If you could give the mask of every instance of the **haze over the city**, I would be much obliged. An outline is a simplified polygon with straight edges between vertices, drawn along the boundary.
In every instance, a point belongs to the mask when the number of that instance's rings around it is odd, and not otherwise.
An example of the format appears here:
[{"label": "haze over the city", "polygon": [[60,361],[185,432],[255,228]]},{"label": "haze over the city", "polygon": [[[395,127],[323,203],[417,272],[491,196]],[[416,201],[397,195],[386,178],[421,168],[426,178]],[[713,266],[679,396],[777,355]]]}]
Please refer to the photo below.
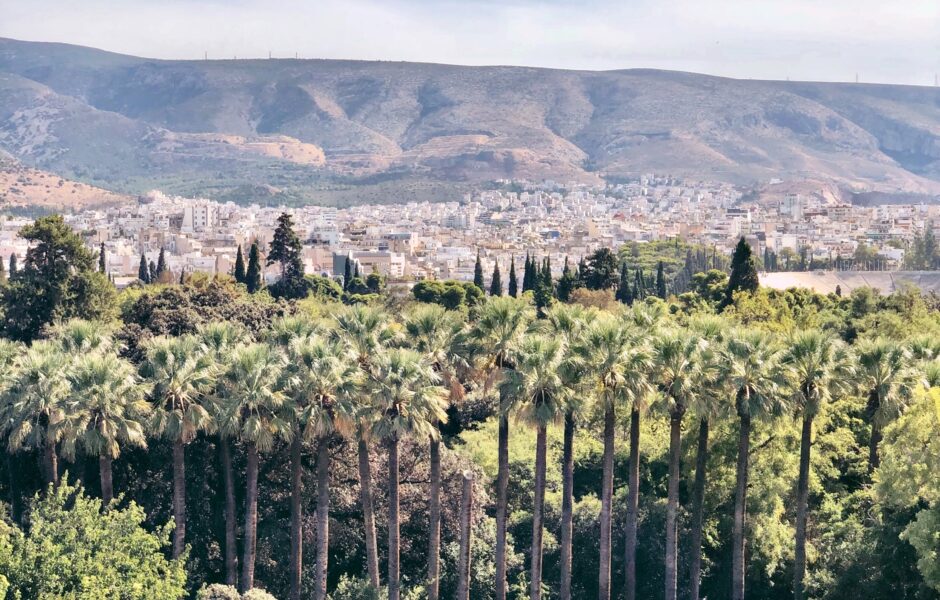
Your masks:
[{"label": "haze over the city", "polygon": [[940,67],[940,1],[912,0],[889,3],[876,0],[817,2],[810,0],[755,2],[736,0],[655,2],[651,0],[590,0],[512,1],[342,0],[264,2],[260,0],[173,0],[159,3],[140,0],[34,0],[0,0],[0,37],[81,44],[141,56],[172,59],[252,57],[290,57],[420,61],[475,65],[502,64],[597,70],[646,67],[699,72],[740,78],[850,81],[890,83],[933,85]]}]

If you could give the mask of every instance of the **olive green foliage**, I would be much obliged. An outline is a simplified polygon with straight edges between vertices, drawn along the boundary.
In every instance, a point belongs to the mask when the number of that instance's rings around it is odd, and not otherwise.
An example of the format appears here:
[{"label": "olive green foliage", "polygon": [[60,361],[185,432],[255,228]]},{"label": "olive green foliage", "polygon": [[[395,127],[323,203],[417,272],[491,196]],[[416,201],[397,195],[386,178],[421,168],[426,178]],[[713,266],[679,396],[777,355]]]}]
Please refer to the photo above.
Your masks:
[{"label": "olive green foliage", "polygon": [[84,600],[174,600],[186,597],[185,555],[173,561],[164,558],[172,525],[166,525],[151,532],[144,526],[147,518],[142,508],[133,502],[124,507],[114,507],[102,513],[101,500],[89,496],[79,487],[63,484],[32,501],[28,523],[24,530],[6,524],[0,525],[0,569],[9,584],[8,597],[16,599],[52,600],[69,599]]},{"label": "olive green foliage", "polygon": [[474,284],[450,280],[443,281],[425,280],[416,283],[412,290],[415,299],[421,302],[438,304],[450,310],[454,310],[467,306],[477,306],[484,298],[482,288]]}]

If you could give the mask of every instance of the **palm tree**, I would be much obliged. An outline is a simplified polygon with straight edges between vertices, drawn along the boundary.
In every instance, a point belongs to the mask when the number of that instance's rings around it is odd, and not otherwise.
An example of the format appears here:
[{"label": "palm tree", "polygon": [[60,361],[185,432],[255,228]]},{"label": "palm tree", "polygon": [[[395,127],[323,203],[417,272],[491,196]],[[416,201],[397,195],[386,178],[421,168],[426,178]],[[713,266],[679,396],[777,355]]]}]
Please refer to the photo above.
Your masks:
[{"label": "palm tree", "polygon": [[530,599],[537,600],[541,599],[543,539],[543,520],[547,451],[546,445],[548,424],[555,421],[566,411],[566,388],[562,373],[562,365],[567,347],[558,339],[536,334],[525,336],[513,353],[514,368],[508,375],[503,385],[505,395],[515,398],[520,407],[518,414],[520,420],[536,428],[536,452],[532,542],[530,564]]},{"label": "palm tree", "polygon": [[127,361],[109,352],[87,354],[77,359],[67,375],[71,391],[67,411],[68,433],[63,441],[63,455],[67,458],[73,458],[77,445],[87,455],[98,457],[102,499],[105,506],[113,500],[112,462],[120,456],[121,446],[146,447],[145,418],[149,415],[151,407],[146,400],[146,390],[139,381],[133,366]]},{"label": "palm tree", "polygon": [[923,379],[912,366],[912,355],[905,345],[882,338],[862,342],[855,347],[858,361],[857,377],[858,387],[867,397],[866,416],[871,426],[868,469],[869,475],[877,469],[880,463],[879,449],[883,428],[903,411],[917,387],[925,385]]},{"label": "palm tree", "polygon": [[[389,325],[388,315],[377,309],[361,305],[356,305],[338,313],[335,318],[335,328],[332,333],[349,348],[360,370],[360,375],[363,379],[371,374],[373,357],[390,344],[396,336]],[[371,426],[376,417],[367,389],[363,388],[363,393],[358,399],[356,430],[359,478],[360,482],[360,501],[362,505],[367,568],[371,585],[374,589],[379,587],[378,553],[372,495],[371,470],[369,450],[371,435]]]},{"label": "palm tree", "polygon": [[604,444],[599,543],[600,548],[599,599],[604,600],[610,598],[611,588],[613,477],[613,463],[615,448],[616,407],[625,401],[636,406],[645,395],[646,385],[645,371],[649,368],[649,356],[636,337],[636,332],[624,322],[606,314],[598,319],[586,330],[582,343],[573,350],[590,369],[590,381],[600,403],[598,408],[603,411],[603,436]]},{"label": "palm tree", "polygon": [[206,396],[213,388],[216,372],[212,356],[198,338],[190,335],[176,338],[156,337],[147,344],[145,361],[141,368],[142,373],[152,385],[151,399],[154,406],[151,427],[153,432],[171,442],[173,446],[173,513],[175,524],[173,535],[173,558],[179,557],[184,550],[186,521],[185,446],[192,442],[200,431],[210,430],[213,426],[211,414],[205,404]]},{"label": "palm tree", "polygon": [[683,417],[695,399],[702,381],[701,351],[708,345],[699,335],[685,331],[667,331],[653,339],[652,350],[656,381],[667,405],[670,420],[669,479],[667,497],[665,578],[665,600],[676,600],[678,556],[677,540],[679,473],[681,450],[681,426]]},{"label": "palm tree", "polygon": [[[472,338],[482,348],[485,358],[483,370],[487,375],[487,387],[494,381],[503,376],[513,366],[509,354],[522,335],[534,315],[529,303],[510,297],[491,297],[482,307],[471,334]],[[508,453],[510,400],[501,396],[499,411],[497,493],[496,506],[496,545],[495,549],[496,575],[495,589],[496,600],[506,600],[506,533],[508,505],[509,462]]]},{"label": "palm tree", "polygon": [[[437,305],[421,305],[406,317],[405,326],[410,344],[415,350],[422,354],[442,380],[449,392],[447,400],[449,406],[458,403],[464,396],[464,389],[457,372],[468,370],[469,366],[463,355],[465,337],[464,324],[458,313],[448,311]],[[429,441],[430,470],[429,503],[429,530],[427,592],[429,600],[438,600],[440,579],[441,477],[440,435],[431,435]]]},{"label": "palm tree", "polygon": [[[634,391],[629,403],[630,411],[628,483],[628,492],[625,531],[625,600],[635,600],[637,583],[636,568],[639,496],[640,426],[642,417],[649,408],[651,400],[655,398],[654,390],[648,377],[638,372],[634,380],[640,387]],[[626,315],[627,320],[637,328],[637,337],[650,338],[655,335],[663,316],[662,305],[649,305],[642,303],[636,303]],[[639,365],[645,369],[649,366],[647,349],[647,362]]]},{"label": "palm tree", "polygon": [[354,407],[350,401],[358,382],[358,369],[345,348],[336,342],[311,335],[294,339],[287,348],[286,390],[290,398],[298,430],[293,432],[291,465],[292,469],[292,544],[296,544],[292,557],[292,598],[299,598],[301,562],[300,529],[302,515],[300,511],[300,440],[317,443],[317,547],[315,599],[322,600],[326,599],[329,538],[329,477],[330,463],[329,444],[336,435],[348,435],[352,429],[355,421]]},{"label": "palm tree", "polygon": [[38,450],[43,456],[46,480],[49,485],[58,485],[58,461],[57,446],[63,435],[66,423],[65,418],[66,405],[70,389],[66,376],[67,358],[58,344],[50,341],[37,341],[23,353],[16,365],[7,391],[8,401],[3,410],[3,421],[9,452],[15,452],[26,448]]},{"label": "palm tree", "polygon": [[[576,354],[570,354],[561,366],[560,372],[566,385],[571,393],[567,394],[564,421],[562,461],[562,507],[560,541],[560,600],[571,600],[571,593],[573,542],[573,505],[574,471],[573,448],[576,425],[582,413],[588,405],[586,385],[590,367]],[[562,340],[568,348],[577,348],[581,344],[583,335],[588,322],[596,317],[596,311],[586,309],[581,306],[558,303],[546,311],[544,322],[547,326],[547,332]]]},{"label": "palm tree", "polygon": [[[6,395],[15,371],[15,364],[24,349],[19,343],[4,339],[0,339],[0,437],[8,430],[6,420],[10,416],[5,409],[10,406],[11,399]],[[20,516],[20,506],[17,482],[17,468],[13,452],[7,452],[6,456],[10,490],[10,500],[11,512],[14,522],[19,522]]]},{"label": "palm tree", "polygon": [[749,476],[750,434],[752,419],[781,412],[785,404],[785,399],[778,389],[778,363],[780,352],[772,337],[765,333],[754,331],[739,331],[729,337],[721,354],[723,365],[721,376],[734,398],[734,408],[739,421],[739,434],[732,538],[732,600],[743,600],[745,596],[745,578],[746,566],[745,539],[747,491]]},{"label": "palm tree", "polygon": [[[227,585],[233,586],[237,585],[237,520],[231,446],[231,434],[221,429],[214,427],[218,443],[224,492],[225,535],[224,548],[225,580]],[[218,321],[206,324],[199,328],[198,335],[212,357],[216,371],[223,371],[231,349],[248,337],[247,331],[241,326],[229,321]],[[220,392],[220,382],[216,380],[210,403],[213,427],[222,419],[221,414],[224,407]]]},{"label": "palm tree", "polygon": [[804,580],[806,565],[806,530],[808,507],[808,491],[810,460],[814,418],[833,395],[847,388],[853,373],[848,348],[830,334],[815,330],[807,330],[794,335],[782,356],[782,361],[795,404],[799,407],[803,415],[797,490],[796,525],[793,592],[795,600],[804,600]]},{"label": "palm tree", "polygon": [[699,422],[695,466],[695,474],[692,492],[691,531],[691,548],[689,597],[693,600],[699,600],[701,569],[705,490],[706,486],[710,425],[713,420],[721,415],[723,406],[723,380],[720,376],[719,364],[722,358],[715,348],[719,346],[726,335],[726,325],[720,318],[712,316],[701,316],[691,320],[690,328],[710,344],[701,352],[700,359],[702,380],[699,393],[694,395],[691,407]]},{"label": "palm tree", "polygon": [[399,520],[399,444],[401,439],[408,437],[422,438],[439,434],[434,424],[446,421],[446,390],[438,384],[441,380],[420,354],[409,349],[392,349],[375,358],[372,374],[365,382],[365,387],[370,391],[377,413],[381,415],[373,427],[374,433],[386,443],[388,454],[388,499],[389,507],[388,564],[388,600],[400,600],[400,570],[399,557],[400,543]]},{"label": "palm tree", "polygon": [[[308,402],[301,384],[307,380],[306,366],[292,355],[291,348],[297,340],[306,340],[319,328],[312,320],[302,315],[282,317],[273,323],[269,336],[269,341],[284,350],[286,361],[285,375],[287,380],[286,385],[289,389],[289,398],[298,417]],[[291,490],[290,509],[291,513],[290,540],[290,596],[292,600],[299,600],[301,594],[302,558],[302,473],[303,469],[302,456],[304,437],[300,430],[301,425],[299,418],[295,418],[291,439],[290,458],[291,468]]]},{"label": "palm tree", "polygon": [[288,414],[289,405],[280,387],[284,361],[282,356],[269,345],[257,343],[241,344],[234,349],[222,376],[223,388],[222,392],[225,404],[220,428],[239,437],[247,446],[246,465],[246,498],[243,553],[240,589],[243,594],[253,588],[257,538],[257,517],[259,454],[270,452],[278,439],[289,440],[292,432],[292,415]]},{"label": "palm tree", "polygon": [[80,319],[73,319],[56,325],[52,330],[52,338],[58,342],[63,351],[73,356],[77,356],[96,351],[109,349],[111,344],[111,329],[108,324]]}]

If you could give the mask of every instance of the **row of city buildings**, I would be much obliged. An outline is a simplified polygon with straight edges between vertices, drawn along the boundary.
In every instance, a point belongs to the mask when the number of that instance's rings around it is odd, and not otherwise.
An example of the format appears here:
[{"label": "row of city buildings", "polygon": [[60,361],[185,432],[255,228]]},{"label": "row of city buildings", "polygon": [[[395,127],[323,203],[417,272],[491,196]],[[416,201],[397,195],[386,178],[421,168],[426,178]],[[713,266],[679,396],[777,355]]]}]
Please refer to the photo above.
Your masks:
[{"label": "row of city buildings", "polygon": [[[550,258],[554,271],[560,271],[567,256],[574,262],[601,247],[616,248],[627,243],[679,238],[729,252],[743,235],[760,255],[766,248],[778,254],[786,248],[807,251],[821,259],[852,255],[860,242],[875,248],[886,264],[900,266],[906,243],[933,223],[940,223],[940,204],[860,206],[837,202],[822,194],[787,194],[751,199],[729,184],[681,181],[649,175],[630,183],[602,186],[503,183],[494,189],[476,191],[450,202],[365,205],[342,209],[319,206],[295,208],[243,206],[204,199],[185,199],[152,192],[130,204],[66,215],[67,220],[94,248],[105,247],[107,271],[121,285],[137,276],[141,253],[150,261],[163,249],[171,272],[231,273],[239,246],[245,253],[255,240],[263,250],[271,240],[279,214],[291,212],[298,234],[304,243],[303,258],[307,272],[340,277],[348,256],[358,263],[362,272],[377,271],[392,280],[416,280],[426,278],[471,280],[478,252],[487,275],[497,261],[505,274],[513,258],[520,270],[526,253]],[[22,258],[27,248],[16,232],[29,221],[6,216],[0,224],[0,258],[6,261],[13,252]],[[274,267],[266,276],[277,276]]]}]

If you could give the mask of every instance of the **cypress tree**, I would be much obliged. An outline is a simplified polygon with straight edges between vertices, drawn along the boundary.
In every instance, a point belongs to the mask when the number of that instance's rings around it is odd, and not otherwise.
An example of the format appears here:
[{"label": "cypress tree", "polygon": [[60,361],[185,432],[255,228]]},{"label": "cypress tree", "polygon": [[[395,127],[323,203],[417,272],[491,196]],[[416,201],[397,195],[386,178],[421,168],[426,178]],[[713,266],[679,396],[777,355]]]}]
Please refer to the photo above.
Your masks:
[{"label": "cypress tree", "polygon": [[354,265],[353,275],[353,279],[357,279],[361,277],[360,272],[360,266],[358,262],[355,262]]},{"label": "cypress tree", "polygon": [[667,289],[664,271],[664,265],[663,261],[659,261],[657,268],[656,285],[657,291],[657,295],[662,299],[666,299],[667,295]]},{"label": "cypress tree", "polygon": [[181,269],[180,273],[179,282],[180,286],[185,284],[185,270]]},{"label": "cypress tree", "polygon": [[494,269],[492,275],[490,289],[490,296],[503,296],[503,290],[501,280],[501,275],[498,263],[498,259],[494,261]]},{"label": "cypress tree", "polygon": [[17,267],[17,256],[15,253],[11,253],[9,260],[9,264],[8,275],[11,279],[15,275],[16,275],[18,270]]},{"label": "cypress tree", "polygon": [[615,298],[621,303],[629,305],[632,304],[632,293],[630,287],[629,272],[627,264],[625,262],[621,264],[620,278],[615,296]]},{"label": "cypress tree", "polygon": [[523,277],[522,282],[522,292],[524,293],[532,289],[532,268],[531,259],[529,253],[527,252],[525,261]]},{"label": "cypress tree", "polygon": [[262,285],[262,273],[260,251],[257,240],[251,245],[246,273],[246,285],[249,293],[254,293],[261,289]]},{"label": "cypress tree", "polygon": [[158,277],[156,264],[152,261],[150,261],[148,271],[148,279],[150,283],[155,283],[158,281]]},{"label": "cypress tree", "polygon": [[6,283],[8,278],[7,277],[6,268],[4,262],[5,261],[0,260],[0,284],[4,284]]},{"label": "cypress tree", "polygon": [[238,246],[233,274],[236,282],[244,284],[246,281],[246,269],[241,246],[240,243]]},{"label": "cypress tree", "polygon": [[165,250],[162,246],[158,256],[158,260],[156,266],[156,275],[158,279],[163,273],[167,271],[167,267],[165,255]]},{"label": "cypress tree", "polygon": [[733,302],[733,294],[738,291],[752,292],[758,290],[759,282],[755,261],[750,247],[742,236],[735,249],[731,263],[731,272],[728,283],[724,305],[727,306]]},{"label": "cypress tree", "polygon": [[566,256],[561,277],[559,278],[556,291],[558,299],[564,302],[569,302],[572,291],[575,289],[576,283],[576,279],[570,268],[569,264],[568,257]]},{"label": "cypress tree", "polygon": [[485,292],[483,271],[482,267],[480,253],[478,249],[474,271],[474,278],[473,282],[475,286],[479,288],[481,291]]},{"label": "cypress tree", "polygon": [[516,274],[515,269],[514,256],[512,256],[510,268],[509,272],[508,291],[509,296],[514,297],[518,297],[518,283]]},{"label": "cypress tree", "polygon": [[107,269],[106,260],[106,255],[105,246],[104,242],[101,242],[99,251],[98,260],[98,268],[100,273],[105,273]]},{"label": "cypress tree", "polygon": [[345,262],[344,266],[343,283],[343,290],[348,291],[351,282],[353,277],[353,260],[350,253],[348,253]]},{"label": "cypress tree", "polygon": [[150,283],[150,279],[148,266],[145,255],[144,253],[141,253],[139,266],[138,273],[138,278],[141,282],[146,284]]},{"label": "cypress tree", "polygon": [[544,314],[544,309],[550,306],[553,300],[554,292],[550,268],[550,260],[546,257],[542,263],[542,267],[540,271],[533,260],[534,297],[537,309],[540,316]]}]

